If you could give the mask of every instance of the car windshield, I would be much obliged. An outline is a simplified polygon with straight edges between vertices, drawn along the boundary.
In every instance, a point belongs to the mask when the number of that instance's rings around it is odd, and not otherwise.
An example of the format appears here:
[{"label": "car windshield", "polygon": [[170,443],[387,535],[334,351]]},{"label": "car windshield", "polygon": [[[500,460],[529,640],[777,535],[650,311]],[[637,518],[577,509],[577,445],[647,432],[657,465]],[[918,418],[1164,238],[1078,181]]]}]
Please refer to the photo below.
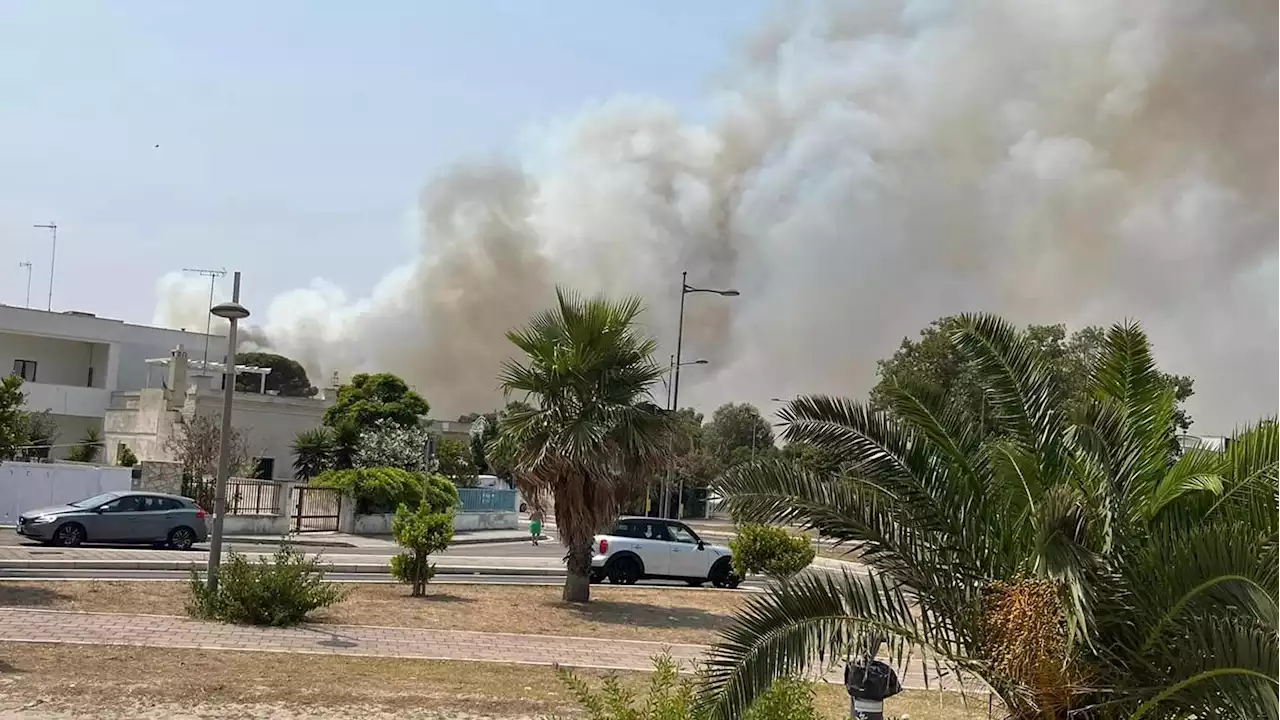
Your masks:
[{"label": "car windshield", "polygon": [[90,508],[98,506],[115,499],[118,495],[114,493],[105,493],[82,500],[70,503],[68,505],[79,508]]}]

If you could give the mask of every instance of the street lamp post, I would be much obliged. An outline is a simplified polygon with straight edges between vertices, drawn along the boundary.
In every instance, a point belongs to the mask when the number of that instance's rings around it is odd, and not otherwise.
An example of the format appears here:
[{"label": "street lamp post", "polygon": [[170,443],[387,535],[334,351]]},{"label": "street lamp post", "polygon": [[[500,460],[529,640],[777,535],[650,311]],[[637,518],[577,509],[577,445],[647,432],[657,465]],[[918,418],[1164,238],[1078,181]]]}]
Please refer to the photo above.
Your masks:
[{"label": "street lamp post", "polygon": [[[667,473],[663,480],[660,495],[664,518],[669,502],[669,492],[671,476],[673,472],[674,454],[673,442],[669,435],[668,456],[669,460]],[[677,410],[672,403],[672,383],[664,379],[667,391],[667,410],[673,413]],[[704,365],[710,362],[705,359],[699,359],[679,364],[683,366],[694,365]],[[677,367],[674,354],[672,354],[667,375],[672,375]],[[682,515],[682,501],[677,506],[677,519]],[[680,480],[679,498],[683,499],[683,479]]]},{"label": "street lamp post", "polygon": [[211,314],[229,320],[227,360],[224,364],[224,389],[214,507],[214,518],[208,564],[207,589],[212,594],[217,590],[221,553],[223,524],[226,504],[226,492],[229,473],[233,399],[236,377],[237,322],[248,317],[250,312],[239,303],[240,287],[240,274],[237,270],[233,277],[233,289],[231,302],[222,303],[210,308]]},{"label": "street lamp post", "polygon": [[[740,293],[734,289],[720,289],[700,288],[689,285],[687,281],[688,271],[682,271],[681,292],[678,326],[677,345],[673,368],[672,395],[671,408],[678,408],[678,401],[683,331],[683,321],[686,295],[694,293],[707,293],[719,295],[725,297],[737,297]],[[665,497],[662,509],[662,517],[667,517],[667,501]],[[673,459],[669,458],[669,475]]]}]

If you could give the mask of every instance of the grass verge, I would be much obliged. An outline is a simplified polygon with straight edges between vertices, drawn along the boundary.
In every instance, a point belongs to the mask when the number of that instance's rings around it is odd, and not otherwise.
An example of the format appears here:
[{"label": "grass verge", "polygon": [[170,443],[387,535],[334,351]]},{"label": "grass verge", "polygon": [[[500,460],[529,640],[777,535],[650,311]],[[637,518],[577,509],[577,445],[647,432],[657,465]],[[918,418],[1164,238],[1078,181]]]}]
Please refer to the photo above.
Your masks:
[{"label": "grass verge", "polygon": [[[337,720],[341,718],[432,718],[524,720],[552,713],[572,715],[575,709],[551,668],[475,663],[299,655],[283,657],[275,654],[120,647],[0,643],[0,716],[34,718],[156,719],[175,717],[271,717],[280,720]],[[890,715],[909,715],[914,720],[983,720],[988,717],[985,697],[965,699],[953,693],[910,691],[885,703]],[[823,711],[832,719],[848,716],[847,696],[839,685],[816,688]],[[640,672],[620,676],[628,685],[640,685],[648,679]],[[584,671],[578,674],[593,681],[605,673]]]},{"label": "grass verge", "polygon": [[[699,644],[711,642],[717,629],[725,625],[744,598],[741,594],[725,592],[653,589],[593,587],[591,602],[583,607],[561,603],[559,587],[475,585],[432,585],[426,598],[411,598],[407,586],[359,584],[349,586],[350,594],[339,604],[313,614],[313,621],[328,623],[611,638]],[[16,581],[0,584],[0,606],[41,609],[169,615],[183,615],[188,593],[185,583],[89,581],[59,582]]]}]

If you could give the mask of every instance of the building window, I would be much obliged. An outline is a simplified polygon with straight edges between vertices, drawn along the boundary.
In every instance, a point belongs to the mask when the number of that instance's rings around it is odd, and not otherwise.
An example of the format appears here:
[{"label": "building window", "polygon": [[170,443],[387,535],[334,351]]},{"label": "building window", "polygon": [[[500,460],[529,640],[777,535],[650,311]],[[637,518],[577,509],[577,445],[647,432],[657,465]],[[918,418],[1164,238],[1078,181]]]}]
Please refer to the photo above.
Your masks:
[{"label": "building window", "polygon": [[37,361],[18,359],[14,361],[13,370],[13,375],[17,376],[28,382],[36,382]]},{"label": "building window", "polygon": [[273,479],[274,473],[274,458],[268,457],[259,457],[254,459],[254,464],[253,479],[269,480]]}]

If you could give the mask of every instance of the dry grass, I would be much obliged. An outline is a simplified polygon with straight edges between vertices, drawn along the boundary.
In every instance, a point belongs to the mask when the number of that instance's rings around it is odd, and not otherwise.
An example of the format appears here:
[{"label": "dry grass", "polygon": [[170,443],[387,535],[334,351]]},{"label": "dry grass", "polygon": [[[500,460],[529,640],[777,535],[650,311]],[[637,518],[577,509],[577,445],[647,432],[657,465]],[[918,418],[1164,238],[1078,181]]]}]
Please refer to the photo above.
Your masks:
[{"label": "dry grass", "polygon": [[[351,585],[348,597],[338,605],[313,615],[317,622],[330,623],[613,638],[700,644],[711,641],[717,629],[726,624],[745,596],[736,593],[696,590],[593,587],[592,600],[586,607],[560,603],[560,588],[538,586],[432,585],[426,598],[411,598],[407,587],[395,585]],[[184,583],[88,581],[50,583],[7,581],[0,586],[0,605],[49,609],[171,615],[183,615],[188,591]]]},{"label": "dry grass", "polygon": [[[279,654],[112,647],[0,643],[0,706],[0,717],[91,717],[95,719],[189,717],[269,717],[302,720],[336,720],[340,718],[488,718],[510,720],[576,711],[551,668],[475,663],[300,655],[283,657]],[[947,693],[907,692],[885,704],[892,715],[909,714],[913,720],[982,720],[988,717],[985,703]],[[817,687],[819,702],[829,718],[848,717],[847,697],[840,686]],[[644,673],[621,676],[626,684],[636,686],[646,681]],[[581,676],[593,681],[604,674],[584,671]]]}]

